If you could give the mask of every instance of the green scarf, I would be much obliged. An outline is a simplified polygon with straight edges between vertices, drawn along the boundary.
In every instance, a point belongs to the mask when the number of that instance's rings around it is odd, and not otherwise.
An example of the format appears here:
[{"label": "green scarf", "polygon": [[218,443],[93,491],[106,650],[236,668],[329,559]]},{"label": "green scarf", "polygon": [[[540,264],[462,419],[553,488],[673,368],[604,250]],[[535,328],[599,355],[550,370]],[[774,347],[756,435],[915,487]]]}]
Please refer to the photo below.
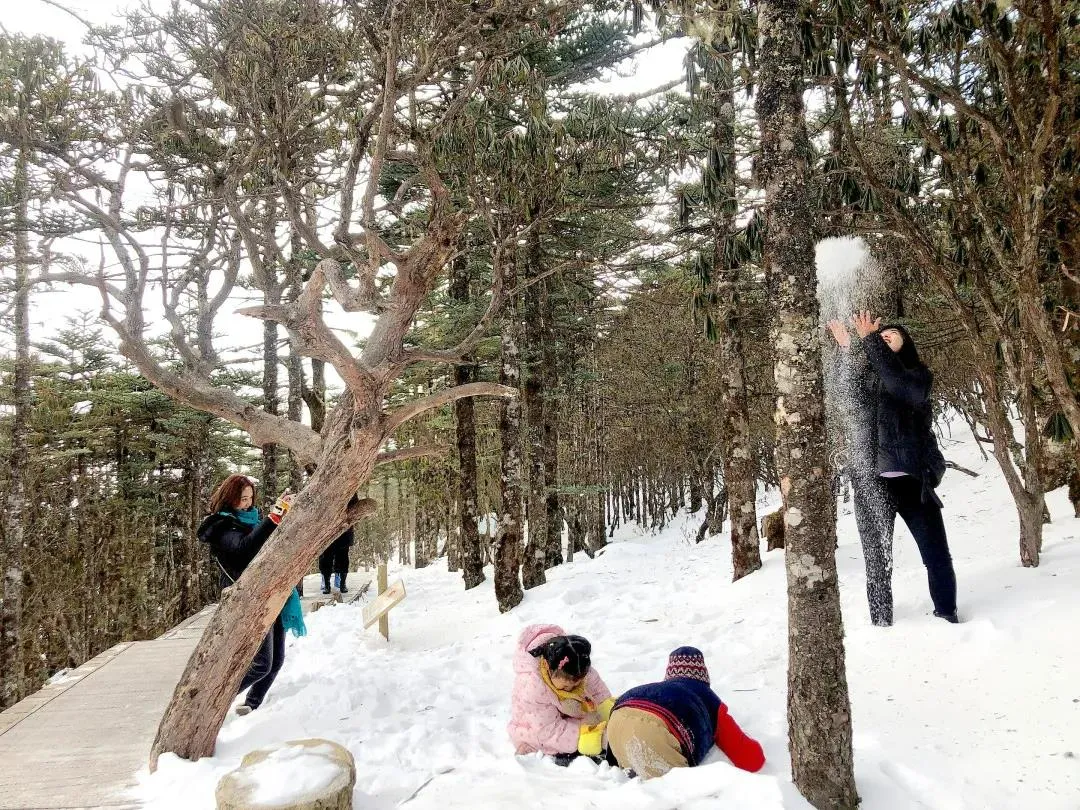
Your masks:
[{"label": "green scarf", "polygon": [[[298,591],[293,588],[280,614],[283,627],[297,637],[306,635],[306,627],[303,617],[302,605]],[[261,520],[258,510],[254,507],[247,510],[235,510],[221,513],[235,516],[242,523],[248,526],[257,526]]]}]

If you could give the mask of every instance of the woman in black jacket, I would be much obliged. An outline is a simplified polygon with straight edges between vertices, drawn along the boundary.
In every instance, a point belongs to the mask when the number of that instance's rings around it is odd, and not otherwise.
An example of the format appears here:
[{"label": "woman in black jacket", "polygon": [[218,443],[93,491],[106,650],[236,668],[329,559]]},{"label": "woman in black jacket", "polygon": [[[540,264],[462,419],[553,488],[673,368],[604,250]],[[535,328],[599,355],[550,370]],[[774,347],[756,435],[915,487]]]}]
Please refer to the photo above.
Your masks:
[{"label": "woman in black jacket", "polygon": [[[256,491],[253,481],[242,475],[230,475],[216,489],[210,499],[210,512],[203,520],[198,530],[198,538],[208,544],[221,572],[222,588],[233,585],[256,555],[288,509],[292,495],[282,495],[266,518],[261,519],[254,505]],[[237,692],[249,689],[244,703],[236,709],[237,715],[246,715],[260,706],[273,683],[284,661],[285,630],[280,615],[260,646]]]},{"label": "woman in black jacket", "polygon": [[[861,394],[862,402],[853,406],[868,409],[872,415],[871,434],[873,471],[884,488],[884,503],[875,504],[859,522],[860,536],[869,531],[878,535],[870,542],[864,536],[871,614],[875,624],[892,624],[891,585],[873,580],[891,576],[891,536],[896,514],[900,514],[915,539],[928,574],[929,587],[935,616],[956,624],[956,580],[941,512],[942,503],[935,492],[946,466],[933,433],[930,394],[934,376],[921,361],[911,336],[903,326],[893,323],[882,328],[881,319],[873,320],[868,312],[860,312],[852,319],[866,358],[861,379],[853,381],[853,389]],[[841,321],[831,320],[828,328],[846,355],[851,340]],[[887,560],[886,566],[874,564],[873,556]],[[887,541],[888,549],[874,549]],[[887,606],[873,603],[887,598]]]},{"label": "woman in black jacket", "polygon": [[319,558],[319,568],[322,578],[322,594],[331,594],[331,574],[334,574],[334,584],[342,594],[348,593],[347,578],[349,570],[349,548],[354,544],[354,530],[350,527],[324,550]]}]

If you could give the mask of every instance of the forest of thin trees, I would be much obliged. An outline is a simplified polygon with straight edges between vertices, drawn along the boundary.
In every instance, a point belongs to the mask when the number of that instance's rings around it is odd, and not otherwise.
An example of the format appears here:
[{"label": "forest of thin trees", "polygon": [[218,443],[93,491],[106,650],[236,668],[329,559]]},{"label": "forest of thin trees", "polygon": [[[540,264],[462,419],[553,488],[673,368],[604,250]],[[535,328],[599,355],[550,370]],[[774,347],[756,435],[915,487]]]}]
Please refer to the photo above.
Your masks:
[{"label": "forest of thin trees", "polygon": [[[255,477],[265,506],[286,486],[299,494],[289,518],[217,611],[162,723],[154,753],[207,754],[242,672],[227,661],[249,655],[291,587],[342,528],[356,523],[355,564],[445,565],[471,588],[493,575],[498,610],[510,611],[566,559],[598,553],[621,524],[656,530],[687,509],[701,522],[696,542],[730,542],[736,580],[761,567],[759,486],[782,489],[788,559],[813,560],[824,581],[789,576],[789,715],[794,781],[815,807],[854,807],[850,722],[835,563],[834,481],[844,450],[828,425],[813,251],[822,238],[860,239],[874,280],[851,305],[909,323],[935,376],[935,413],[959,415],[1000,467],[1017,506],[1019,563],[1039,566],[1047,491],[1065,485],[1080,511],[1080,6],[1070,0],[913,2],[738,0],[477,0],[187,0],[146,6],[107,28],[88,28],[82,49],[0,31],[0,302],[3,320],[0,561],[0,707],[12,705],[52,676],[123,640],[153,637],[218,597],[215,575],[193,533],[216,481],[237,469]],[[684,76],[650,78],[649,54],[673,38],[686,44]],[[55,291],[76,289],[85,306],[30,328]],[[603,80],[637,60],[641,90],[614,95]],[[241,346],[238,323],[259,325],[261,341]]]}]

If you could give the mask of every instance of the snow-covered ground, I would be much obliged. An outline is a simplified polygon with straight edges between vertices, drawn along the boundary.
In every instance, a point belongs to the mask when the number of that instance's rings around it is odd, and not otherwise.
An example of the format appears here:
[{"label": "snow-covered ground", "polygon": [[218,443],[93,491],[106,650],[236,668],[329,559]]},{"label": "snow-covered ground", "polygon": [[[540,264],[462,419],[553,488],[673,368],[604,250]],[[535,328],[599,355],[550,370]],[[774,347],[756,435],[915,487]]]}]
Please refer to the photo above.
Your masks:
[{"label": "snow-covered ground", "polygon": [[[400,569],[409,597],[391,613],[390,643],[362,628],[359,606],[333,606],[310,617],[308,637],[290,642],[285,666],[261,711],[226,720],[214,758],[190,764],[167,755],[154,776],[142,775],[139,797],[150,808],[213,808],[215,782],[253,748],[289,739],[324,737],[348,746],[357,761],[356,807],[365,809],[550,808],[612,810],[809,807],[791,784],[786,738],[786,645],[785,580],[781,551],[766,555],[764,569],[733,585],[728,544],[722,535],[693,546],[698,519],[684,516],[656,536],[625,527],[602,556],[559,567],[509,615],[498,615],[490,581],[469,592],[441,564],[426,570]],[[988,810],[1078,810],[1080,801],[1080,527],[1063,492],[1052,493],[1042,566],[1034,571],[1019,567],[1016,515],[995,463],[982,460],[969,434],[960,429],[942,442],[946,457],[981,473],[974,479],[950,470],[941,489],[959,582],[961,626],[931,618],[925,576],[914,542],[899,520],[896,541],[896,625],[887,629],[871,627],[866,610],[861,556],[851,511],[841,504],[839,564],[854,726],[856,771],[863,807],[873,810]],[[552,621],[593,641],[594,663],[614,692],[662,676],[668,651],[688,643],[704,650],[715,688],[745,729],[762,742],[769,761],[761,775],[738,772],[715,749],[704,765],[645,783],[587,761],[562,769],[539,757],[516,757],[506,735],[513,641],[524,624]]]}]

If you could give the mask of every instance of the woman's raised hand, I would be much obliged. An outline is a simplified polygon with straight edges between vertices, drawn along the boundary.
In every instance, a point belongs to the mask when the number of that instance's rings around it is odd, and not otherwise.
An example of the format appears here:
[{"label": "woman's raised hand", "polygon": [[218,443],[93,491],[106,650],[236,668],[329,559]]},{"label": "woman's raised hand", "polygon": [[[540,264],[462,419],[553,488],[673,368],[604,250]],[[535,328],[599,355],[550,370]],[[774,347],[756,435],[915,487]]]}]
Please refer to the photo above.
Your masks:
[{"label": "woman's raised hand", "polygon": [[274,523],[277,525],[289,510],[294,496],[288,489],[279,496],[279,497],[273,506],[270,511],[269,516]]},{"label": "woman's raised hand", "polygon": [[852,317],[851,322],[860,338],[864,338],[876,332],[880,329],[882,322],[882,318],[872,319],[870,311],[865,310],[857,313]]},{"label": "woman's raised hand", "polygon": [[837,343],[840,347],[847,348],[850,343],[850,337],[844,324],[840,319],[836,318],[827,321],[827,328],[831,333]]}]

